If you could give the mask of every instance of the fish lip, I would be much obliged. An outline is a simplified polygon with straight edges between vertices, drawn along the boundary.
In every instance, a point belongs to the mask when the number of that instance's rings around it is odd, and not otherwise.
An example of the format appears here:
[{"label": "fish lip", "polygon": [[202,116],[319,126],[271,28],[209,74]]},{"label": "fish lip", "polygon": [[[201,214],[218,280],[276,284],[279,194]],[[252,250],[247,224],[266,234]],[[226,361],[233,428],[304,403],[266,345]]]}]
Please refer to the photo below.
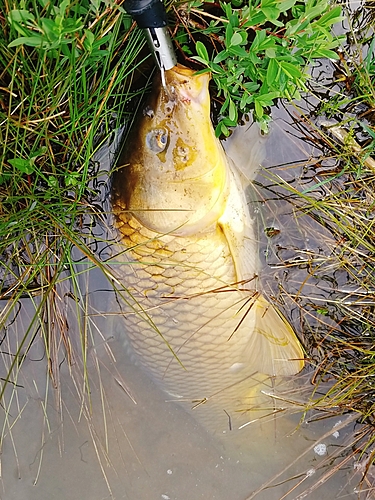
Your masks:
[{"label": "fish lip", "polygon": [[164,90],[169,99],[175,104],[178,103],[189,105],[193,102],[200,106],[203,102],[207,101],[208,83],[211,77],[211,73],[201,73],[199,74],[194,70],[178,64],[171,69],[165,72],[166,86]]}]

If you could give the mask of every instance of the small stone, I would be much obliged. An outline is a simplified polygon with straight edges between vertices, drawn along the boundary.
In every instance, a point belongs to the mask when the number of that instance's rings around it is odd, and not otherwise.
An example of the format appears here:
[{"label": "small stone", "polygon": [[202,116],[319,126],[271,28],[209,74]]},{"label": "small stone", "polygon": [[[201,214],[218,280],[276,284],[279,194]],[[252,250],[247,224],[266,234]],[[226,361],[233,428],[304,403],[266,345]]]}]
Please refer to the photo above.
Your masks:
[{"label": "small stone", "polygon": [[[339,431],[334,431],[332,435],[333,437],[337,439],[338,438],[340,434],[339,435]],[[343,422],[340,420],[334,424],[333,429],[337,426],[341,424]]]},{"label": "small stone", "polygon": [[323,456],[327,454],[327,446],[323,443],[319,443],[314,447],[314,451],[317,455],[322,456]]}]

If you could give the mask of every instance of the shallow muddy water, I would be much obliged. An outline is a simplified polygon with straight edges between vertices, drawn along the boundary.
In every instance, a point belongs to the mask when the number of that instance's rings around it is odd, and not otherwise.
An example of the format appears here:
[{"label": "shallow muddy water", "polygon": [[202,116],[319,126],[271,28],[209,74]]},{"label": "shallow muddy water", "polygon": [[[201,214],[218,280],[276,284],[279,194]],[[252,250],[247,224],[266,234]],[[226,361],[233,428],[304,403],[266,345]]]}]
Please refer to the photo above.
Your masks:
[{"label": "shallow muddy water", "polygon": [[[90,399],[81,404],[81,394],[84,382],[77,372],[74,384],[65,364],[60,367],[61,400],[56,400],[56,392],[46,374],[41,341],[35,343],[16,381],[21,385],[9,410],[2,450],[2,498],[11,500],[83,499],[123,498],[128,499],[216,499],[221,500],[253,498],[279,500],[297,484],[301,485],[285,498],[297,498],[297,493],[310,488],[341,460],[342,448],[351,442],[352,426],[344,424],[349,417],[299,425],[300,415],[278,415],[251,424],[239,431],[234,429],[222,435],[212,435],[188,413],[175,403],[166,401],[166,395],[127,357],[121,333],[103,317],[95,317],[100,333],[94,333],[87,363],[90,382]],[[355,483],[351,472],[337,473],[317,490],[310,493],[308,498],[353,498]],[[281,485],[260,492],[252,497],[251,493],[285,469],[273,482]],[[91,313],[95,312],[105,298],[99,292],[92,300]],[[101,279],[94,271],[91,277],[97,286]],[[71,369],[78,372],[79,359]],[[349,471],[355,463],[352,459],[348,464]],[[249,421],[250,415],[246,415],[245,422]]]},{"label": "shallow muddy water", "polygon": [[[309,375],[301,375],[290,381],[263,381],[258,390],[256,409],[225,416],[226,425],[201,422],[198,411],[172,400],[143,371],[134,360],[126,341],[125,322],[111,284],[99,269],[86,270],[85,258],[76,253],[79,289],[66,282],[62,285],[57,306],[62,315],[66,313],[72,356],[70,363],[60,353],[59,362],[51,367],[52,379],[46,371],[45,349],[39,331],[14,381],[18,387],[8,384],[5,396],[7,411],[2,416],[1,481],[0,498],[4,500],[122,499],[137,500],[184,500],[213,499],[219,500],[348,499],[362,498],[355,492],[360,479],[354,459],[350,454],[355,428],[352,414],[328,419],[319,413],[303,415],[298,403],[305,401],[312,389]],[[278,296],[281,287],[294,297],[304,280],[303,295],[307,301],[330,295],[325,282],[311,277],[304,266],[294,273],[281,267],[282,262],[305,259],[308,254],[330,256],[331,236],[310,220],[296,217],[290,204],[281,198],[283,190],[272,186],[271,176],[279,175],[291,183],[308,184],[316,179],[308,174],[307,160],[320,156],[314,146],[298,137],[298,132],[285,122],[281,110],[266,144],[265,170],[250,193],[250,209],[259,219],[260,228],[271,228],[275,236],[271,238],[261,236],[260,249],[264,263],[262,282],[267,293]],[[19,345],[36,307],[24,300],[16,320],[9,319],[2,345],[2,377],[12,361],[10,355]],[[300,310],[292,300],[288,315],[298,329],[301,324]],[[87,358],[83,360],[79,330],[86,332]],[[105,244],[100,256],[105,259],[107,250]],[[27,339],[34,337],[31,330]]]}]

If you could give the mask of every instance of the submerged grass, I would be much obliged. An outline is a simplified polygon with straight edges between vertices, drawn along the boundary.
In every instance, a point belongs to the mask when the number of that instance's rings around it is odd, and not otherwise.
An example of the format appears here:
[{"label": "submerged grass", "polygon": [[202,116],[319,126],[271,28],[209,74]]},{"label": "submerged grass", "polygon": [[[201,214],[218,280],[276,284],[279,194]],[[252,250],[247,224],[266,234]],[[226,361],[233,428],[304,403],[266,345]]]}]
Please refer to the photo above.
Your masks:
[{"label": "submerged grass", "polygon": [[[108,172],[98,170],[94,155],[125,120],[131,98],[143,92],[145,80],[139,68],[144,60],[142,35],[134,29],[120,2],[102,5],[92,0],[83,0],[78,4],[65,0],[58,6],[42,1],[9,2],[0,0],[1,9],[0,54],[0,256],[2,351],[5,372],[2,376],[0,394],[7,413],[1,435],[10,434],[22,410],[10,418],[10,409],[14,407],[22,364],[37,338],[41,338],[50,382],[57,392],[57,406],[62,413],[59,377],[61,362],[65,362],[76,377],[75,387],[82,401],[82,413],[89,417],[91,406],[90,384],[86,369],[90,339],[94,329],[87,314],[87,295],[80,279],[90,269],[98,267],[110,278],[116,279],[109,266],[97,256],[97,244],[93,238],[105,219],[102,204],[107,192]],[[343,48],[330,86],[312,88],[310,95],[319,98],[310,116],[303,116],[307,126],[304,132],[316,144],[323,144],[323,152],[308,185],[301,187],[268,173],[270,191],[277,188],[278,196],[291,204],[297,223],[302,213],[311,217],[329,240],[330,254],[306,253],[304,259],[309,278],[333,283],[334,293],[319,302],[304,296],[303,282],[296,293],[281,291],[300,309],[300,324],[305,332],[308,356],[313,367],[315,390],[307,409],[316,408],[336,414],[354,411],[367,426],[364,439],[358,445],[358,454],[370,450],[375,438],[373,378],[375,374],[374,332],[375,316],[375,246],[374,242],[375,172],[368,161],[375,148],[375,44],[372,36],[373,22],[370,10],[347,15],[350,39]],[[32,306],[19,341],[9,338],[7,331],[24,310],[25,297]],[[79,318],[79,350],[66,322],[66,307],[70,300]],[[317,113],[332,121],[322,132],[316,117]],[[107,448],[98,446],[97,453],[101,463],[107,459]],[[281,263],[290,271],[301,266],[300,260]],[[337,127],[345,127],[348,133],[342,142],[337,136]],[[362,149],[356,156],[353,151],[353,137]],[[374,456],[371,450],[365,468],[370,469]]]}]

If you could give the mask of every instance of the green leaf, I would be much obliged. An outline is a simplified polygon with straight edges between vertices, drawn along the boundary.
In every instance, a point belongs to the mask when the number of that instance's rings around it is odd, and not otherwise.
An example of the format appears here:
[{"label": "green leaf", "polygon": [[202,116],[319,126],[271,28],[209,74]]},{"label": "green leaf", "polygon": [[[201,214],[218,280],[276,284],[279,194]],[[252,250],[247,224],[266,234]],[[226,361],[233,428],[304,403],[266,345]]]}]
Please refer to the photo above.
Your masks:
[{"label": "green leaf", "polygon": [[240,108],[241,110],[245,109],[246,105],[248,104],[248,100],[247,100],[249,96],[248,95],[246,92],[244,92],[241,97],[240,104]]},{"label": "green leaf", "polygon": [[221,122],[219,122],[215,129],[215,136],[217,137],[221,137],[219,136],[223,135],[226,137],[230,136],[229,135],[229,130],[223,122],[222,120]]},{"label": "green leaf", "polygon": [[258,118],[259,116],[259,118],[264,114],[263,112],[263,108],[259,102],[257,101],[259,100],[255,100],[254,102],[255,106],[255,112]]},{"label": "green leaf", "polygon": [[283,26],[283,24],[277,20],[280,14],[280,11],[276,8],[269,7],[265,8],[262,8],[262,11],[266,17],[267,20],[278,26]]},{"label": "green leaf", "polygon": [[209,63],[208,61],[198,56],[193,56],[192,59],[197,61],[207,66]]},{"label": "green leaf", "polygon": [[242,27],[245,28],[256,26],[263,24],[266,19],[266,18],[265,14],[261,11],[258,12],[258,13],[250,17],[245,23],[241,24]]},{"label": "green leaf", "polygon": [[207,73],[211,71],[210,68],[205,68],[203,69],[202,69],[198,71],[195,73],[196,75],[203,74]]},{"label": "green leaf", "polygon": [[237,33],[234,33],[232,37],[230,42],[230,46],[234,46],[239,45],[243,42],[243,38],[240,33],[236,32]]},{"label": "green leaf", "polygon": [[238,121],[237,120],[237,109],[233,101],[233,100],[230,99],[229,104],[229,119],[234,122]]},{"label": "green leaf", "polygon": [[256,92],[259,88],[259,84],[258,84],[254,82],[248,82],[243,85],[243,86],[249,93],[252,92]]},{"label": "green leaf", "polygon": [[258,101],[262,103],[263,106],[269,106],[273,104],[273,100],[276,99],[279,95],[279,93],[275,91],[273,92],[261,93],[258,97]]},{"label": "green leaf", "polygon": [[80,177],[80,173],[78,172],[70,172],[72,173],[68,173],[65,177],[65,182],[67,187],[74,186],[75,186],[79,183]]},{"label": "green leaf", "polygon": [[280,11],[280,12],[284,12],[291,9],[296,3],[296,0],[280,0],[277,4]]},{"label": "green leaf", "polygon": [[198,55],[203,61],[207,63],[209,62],[209,58],[207,50],[205,46],[202,42],[198,41],[196,43],[196,50]]},{"label": "green leaf", "polygon": [[219,63],[225,60],[229,55],[227,51],[220,51],[215,57],[213,61],[215,63]]},{"label": "green leaf", "polygon": [[41,36],[37,35],[36,35],[32,37],[21,37],[14,40],[9,44],[8,45],[9,49],[11,47],[15,47],[21,45],[25,45],[33,47],[42,47],[44,42],[44,40]]},{"label": "green leaf", "polygon": [[45,154],[47,151],[47,147],[45,146],[43,146],[39,148],[31,153],[30,156],[31,159],[34,159]]},{"label": "green leaf", "polygon": [[183,52],[189,56],[193,55],[193,52],[191,51],[189,46],[187,45],[182,45],[181,48]]},{"label": "green leaf", "polygon": [[228,53],[232,55],[234,55],[240,58],[245,59],[248,57],[248,53],[242,46],[236,45],[238,46],[232,46],[228,49]]},{"label": "green leaf", "polygon": [[226,47],[229,47],[231,43],[231,41],[233,34],[233,28],[229,22],[226,27],[225,42]]},{"label": "green leaf", "polygon": [[55,176],[51,175],[49,177],[48,175],[47,183],[49,187],[54,188],[58,188],[59,184],[58,180]]},{"label": "green leaf", "polygon": [[276,50],[273,48],[269,48],[265,50],[265,53],[266,57],[271,58],[275,58],[276,56]]},{"label": "green leaf", "polygon": [[60,15],[63,17],[65,17],[65,12],[69,6],[70,0],[63,0],[59,6]]},{"label": "green leaf", "polygon": [[221,69],[223,68],[219,65],[212,62],[212,63],[209,64],[209,67],[212,72],[217,74],[222,75],[226,73],[225,69]]},{"label": "green leaf", "polygon": [[26,10],[11,10],[8,18],[11,24],[13,22],[21,23],[25,23],[28,21],[34,21],[35,19],[34,15],[30,12]]},{"label": "green leaf", "polygon": [[289,77],[294,78],[300,78],[302,77],[302,73],[298,66],[296,66],[290,63],[285,61],[282,61],[278,63],[284,73],[286,73]]},{"label": "green leaf", "polygon": [[95,39],[95,35],[89,30],[84,30],[85,36],[85,38],[83,44],[84,48],[89,52],[91,52],[93,48],[93,46]]},{"label": "green leaf", "polygon": [[40,21],[42,29],[44,33],[50,41],[54,41],[58,39],[60,34],[60,30],[58,25],[56,24],[54,20],[45,18],[42,18]]},{"label": "green leaf", "polygon": [[261,0],[261,6],[262,10],[264,8],[271,7],[275,7],[276,1],[277,0]]},{"label": "green leaf", "polygon": [[310,21],[315,18],[321,15],[327,8],[327,3],[323,1],[320,1],[322,2],[318,2],[315,6],[314,4],[309,5],[308,4],[305,12],[302,16],[302,18],[301,22],[304,21]]},{"label": "green leaf", "polygon": [[275,59],[270,59],[267,70],[267,74],[266,79],[268,85],[271,86],[275,84],[276,83],[276,79],[279,69],[277,62]]},{"label": "green leaf", "polygon": [[332,26],[334,24],[338,23],[344,19],[341,15],[342,12],[341,7],[338,6],[333,8],[333,9],[326,13],[317,21],[313,24],[328,27]]},{"label": "green leaf", "polygon": [[[229,105],[230,99],[230,98],[228,95],[227,97],[223,104],[221,108],[221,113],[224,114]],[[227,92],[225,92],[225,95],[227,95]]]},{"label": "green leaf", "polygon": [[338,54],[331,50],[322,48],[312,52],[311,57],[314,58],[326,58],[334,60],[338,60],[339,58]]},{"label": "green leaf", "polygon": [[27,160],[19,158],[15,158],[13,159],[9,159],[9,163],[15,168],[21,172],[29,175],[33,173],[34,171],[33,161],[29,159],[30,160]]}]

